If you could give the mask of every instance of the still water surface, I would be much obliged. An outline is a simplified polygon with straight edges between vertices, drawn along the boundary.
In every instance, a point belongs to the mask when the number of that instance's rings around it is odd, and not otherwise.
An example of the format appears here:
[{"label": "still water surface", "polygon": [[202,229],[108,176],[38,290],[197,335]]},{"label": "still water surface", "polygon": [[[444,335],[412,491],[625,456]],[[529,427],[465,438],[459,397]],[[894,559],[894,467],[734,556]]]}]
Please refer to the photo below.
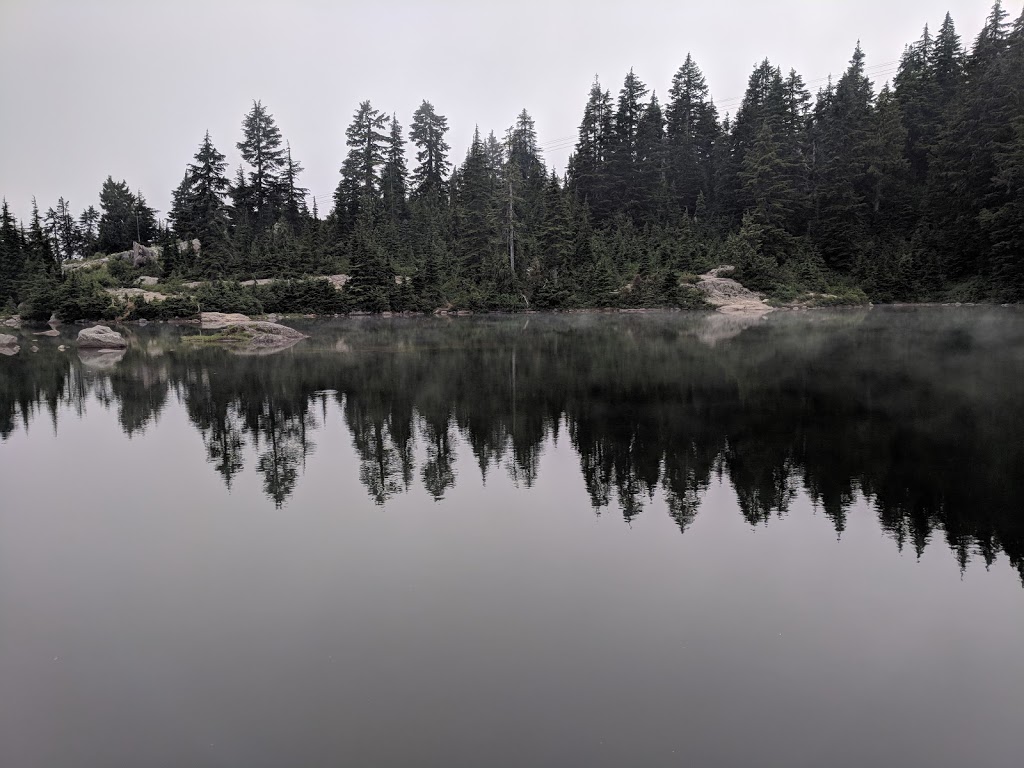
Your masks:
[{"label": "still water surface", "polygon": [[307,321],[310,339],[272,356],[244,356],[180,343],[181,330],[165,326],[131,329],[127,354],[58,352],[62,339],[26,338],[19,356],[0,359],[0,766],[86,766],[1020,766],[1024,703],[1024,313],[1008,308],[878,309],[772,315],[756,323],[700,314]]}]

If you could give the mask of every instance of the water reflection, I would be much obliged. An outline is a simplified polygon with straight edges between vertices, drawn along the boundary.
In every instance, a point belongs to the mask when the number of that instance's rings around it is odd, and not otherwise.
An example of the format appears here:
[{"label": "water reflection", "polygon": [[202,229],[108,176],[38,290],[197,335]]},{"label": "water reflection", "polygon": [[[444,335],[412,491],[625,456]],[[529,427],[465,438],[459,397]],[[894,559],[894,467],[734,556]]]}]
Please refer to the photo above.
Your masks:
[{"label": "water reflection", "polygon": [[288,503],[333,403],[340,407],[359,462],[359,480],[375,503],[383,504],[418,484],[439,501],[458,483],[454,460],[461,449],[470,451],[482,475],[503,470],[521,487],[530,487],[543,470],[542,452],[548,441],[569,439],[578,457],[582,479],[596,512],[614,511],[630,522],[659,494],[682,532],[692,523],[715,476],[727,478],[735,490],[741,515],[753,526],[784,515],[803,488],[842,535],[851,504],[864,495],[897,545],[921,552],[934,539],[944,539],[963,566],[975,555],[990,563],[1003,551],[1024,577],[1024,406],[1019,395],[1024,365],[1024,316],[1013,310],[936,308],[772,315],[747,327],[722,329],[720,319],[701,315],[549,316],[439,320],[372,319],[309,323],[310,340],[274,356],[236,356],[227,351],[180,344],[180,330],[165,326],[129,330],[130,348],[115,355],[59,352],[60,338],[47,339],[37,354],[23,353],[0,362],[0,438],[33,427],[42,416],[53,431],[72,413],[81,417],[94,400],[115,411],[127,437],[152,427],[172,397],[182,404],[201,437],[207,459],[229,489],[248,462],[260,473],[265,494],[279,507]]}]

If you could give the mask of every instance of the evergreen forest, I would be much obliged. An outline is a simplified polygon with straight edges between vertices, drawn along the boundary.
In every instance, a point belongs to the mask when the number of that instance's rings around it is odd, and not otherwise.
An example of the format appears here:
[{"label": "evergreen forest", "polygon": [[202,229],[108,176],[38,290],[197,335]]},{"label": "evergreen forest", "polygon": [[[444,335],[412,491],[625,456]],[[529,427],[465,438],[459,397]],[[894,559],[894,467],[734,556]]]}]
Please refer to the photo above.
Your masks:
[{"label": "evergreen forest", "polygon": [[[446,139],[449,121],[427,100],[409,117],[386,113],[367,100],[359,104],[345,133],[345,154],[329,211],[302,187],[304,170],[267,106],[256,100],[244,117],[236,146],[244,163],[232,173],[209,133],[202,137],[162,218],[128,182],[107,177],[95,206],[78,211],[63,197],[43,211],[34,199],[28,221],[17,221],[5,199],[0,212],[0,310],[28,319],[159,318],[189,315],[201,309],[251,312],[430,312],[438,309],[481,311],[702,306],[696,276],[718,265],[733,265],[736,279],[779,304],[1024,301],[1024,13],[1016,18],[997,0],[976,40],[963,42],[950,15],[905,48],[892,83],[874,84],[859,43],[844,72],[812,94],[801,75],[765,60],[754,68],[736,114],[719,113],[698,63],[687,55],[660,99],[632,69],[616,90],[594,79],[582,108],[578,136],[564,175],[544,162],[534,119],[525,108],[503,134],[477,129],[464,155],[457,155]],[[148,295],[126,294],[142,277]],[[134,249],[142,258],[107,258]]]}]

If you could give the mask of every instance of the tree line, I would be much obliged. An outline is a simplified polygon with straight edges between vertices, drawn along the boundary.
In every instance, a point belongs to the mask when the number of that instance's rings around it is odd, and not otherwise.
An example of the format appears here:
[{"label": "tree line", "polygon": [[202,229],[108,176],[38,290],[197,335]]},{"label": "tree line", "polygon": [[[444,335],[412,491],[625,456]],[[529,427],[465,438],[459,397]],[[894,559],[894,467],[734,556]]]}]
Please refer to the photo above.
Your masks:
[{"label": "tree line", "polygon": [[[323,213],[301,184],[303,170],[267,107],[257,100],[242,121],[241,166],[229,177],[226,160],[207,132],[175,189],[165,223],[127,183],[108,178],[101,187],[99,212],[91,206],[76,217],[64,197],[43,213],[34,202],[28,224],[16,222],[5,201],[0,212],[0,305],[54,303],[55,284],[78,281],[64,292],[94,290],[88,280],[62,273],[62,262],[131,248],[134,241],[160,246],[162,256],[154,274],[164,280],[241,280],[347,274],[351,278],[340,295],[317,299],[325,311],[680,306],[694,305],[693,275],[719,264],[734,264],[742,281],[782,302],[814,296],[855,302],[1024,300],[1024,43],[1024,13],[1014,23],[998,0],[968,52],[948,13],[935,34],[930,28],[904,50],[894,81],[876,90],[858,43],[846,71],[812,95],[801,76],[765,60],[754,68],[736,115],[720,115],[699,65],[687,54],[662,102],[631,69],[616,96],[595,79],[584,107],[577,141],[563,177],[544,162],[534,121],[525,108],[501,137],[476,130],[462,163],[452,162],[447,119],[427,100],[414,112],[407,132],[398,119],[362,101],[345,133],[347,150],[330,210]],[[136,274],[122,270],[113,278],[125,281]],[[198,239],[199,250],[178,245]]]}]

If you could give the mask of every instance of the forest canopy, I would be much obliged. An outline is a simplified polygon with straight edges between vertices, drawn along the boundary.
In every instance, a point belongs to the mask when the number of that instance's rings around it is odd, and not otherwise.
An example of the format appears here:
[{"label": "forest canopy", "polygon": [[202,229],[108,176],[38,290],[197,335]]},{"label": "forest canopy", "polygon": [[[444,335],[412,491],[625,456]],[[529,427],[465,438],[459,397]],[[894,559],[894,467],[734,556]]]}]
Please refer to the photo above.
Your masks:
[{"label": "forest canopy", "polygon": [[[199,300],[183,299],[202,282],[204,307],[256,311],[430,311],[437,308],[492,310],[697,306],[693,277],[720,264],[734,265],[740,281],[779,302],[1021,301],[1024,294],[1024,13],[1014,21],[997,0],[977,38],[967,46],[949,16],[905,48],[893,83],[873,84],[859,43],[843,73],[812,94],[800,74],[765,60],[755,66],[736,114],[720,114],[697,61],[686,55],[662,100],[631,69],[616,90],[595,80],[587,91],[574,150],[563,175],[547,165],[538,144],[536,123],[525,108],[502,135],[477,129],[461,161],[446,140],[448,120],[426,99],[407,120],[361,101],[344,133],[345,149],[330,210],[323,211],[302,185],[303,168],[267,106],[257,99],[242,119],[237,148],[244,162],[232,173],[209,131],[200,139],[163,220],[125,180],[105,179],[96,207],[77,212],[63,196],[44,212],[33,199],[28,222],[17,222],[5,199],[0,210],[0,309],[46,319],[52,312],[65,319],[119,315],[111,290],[135,285],[142,275],[172,289],[163,314],[189,313]],[[99,255],[130,251],[136,243],[152,247],[153,260],[111,260],[94,269],[81,268]],[[240,281],[276,280],[243,292]],[[128,312],[160,315],[143,301]],[[332,284],[319,278],[346,275]]]}]

